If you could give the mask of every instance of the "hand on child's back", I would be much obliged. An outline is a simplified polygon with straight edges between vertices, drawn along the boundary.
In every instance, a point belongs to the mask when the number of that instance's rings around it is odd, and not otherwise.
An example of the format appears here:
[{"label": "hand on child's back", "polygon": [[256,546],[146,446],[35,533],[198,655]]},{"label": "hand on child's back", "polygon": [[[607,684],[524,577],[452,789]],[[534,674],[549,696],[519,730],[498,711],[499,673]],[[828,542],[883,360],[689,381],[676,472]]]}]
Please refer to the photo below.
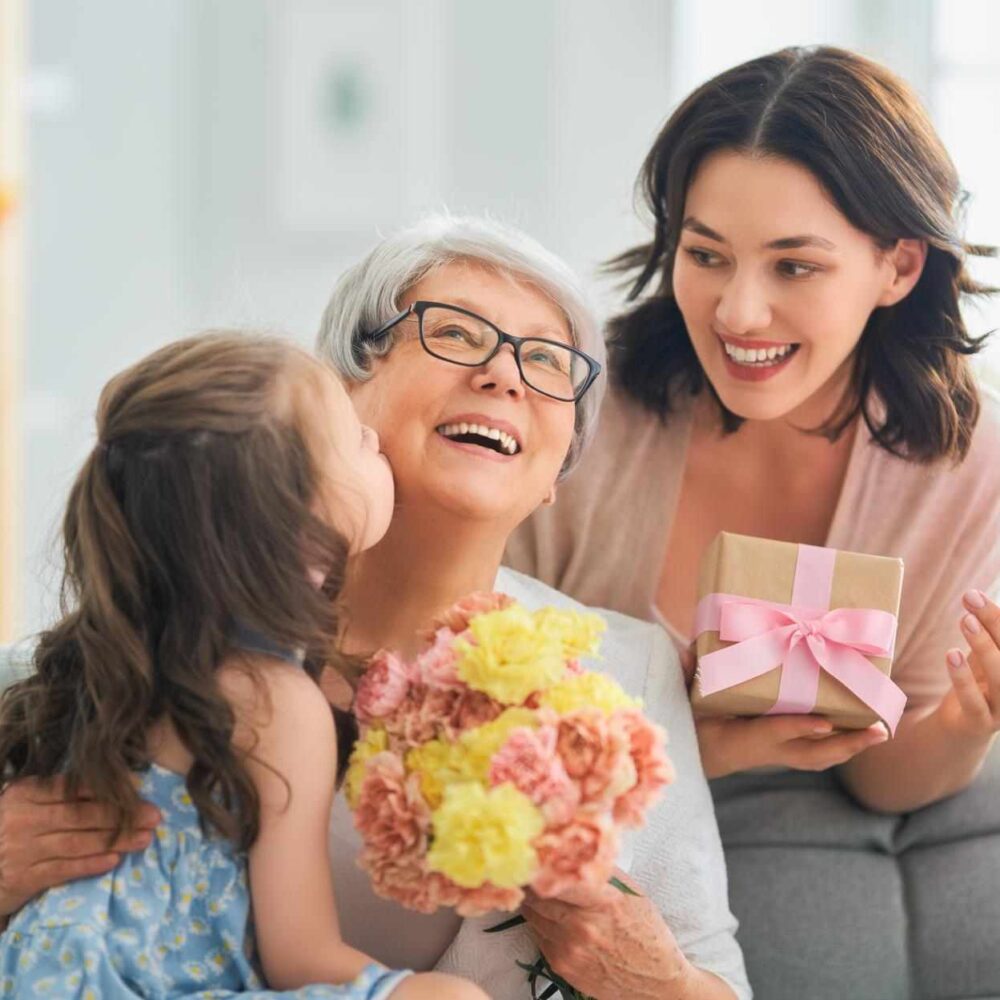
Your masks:
[{"label": "hand on child's back", "polygon": [[75,801],[67,801],[64,779],[57,777],[47,781],[29,778],[13,782],[0,795],[0,916],[9,917],[30,899],[47,889],[77,879],[105,873],[116,866],[122,854],[145,849],[160,818],[160,812],[150,804],[143,804],[137,817],[135,833],[122,835],[112,844],[110,839],[115,828],[110,808],[85,798]]}]

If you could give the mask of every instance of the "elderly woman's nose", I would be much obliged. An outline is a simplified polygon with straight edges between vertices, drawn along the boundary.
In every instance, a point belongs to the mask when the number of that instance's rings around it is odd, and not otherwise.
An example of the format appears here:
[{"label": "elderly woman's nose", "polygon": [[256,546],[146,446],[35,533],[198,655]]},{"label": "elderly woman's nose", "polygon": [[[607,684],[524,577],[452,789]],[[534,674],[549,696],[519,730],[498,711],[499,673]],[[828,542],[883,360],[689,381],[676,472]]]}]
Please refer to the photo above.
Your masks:
[{"label": "elderly woman's nose", "polygon": [[473,378],[474,388],[510,394],[516,398],[525,396],[525,389],[511,345],[504,345],[496,355],[475,371]]}]

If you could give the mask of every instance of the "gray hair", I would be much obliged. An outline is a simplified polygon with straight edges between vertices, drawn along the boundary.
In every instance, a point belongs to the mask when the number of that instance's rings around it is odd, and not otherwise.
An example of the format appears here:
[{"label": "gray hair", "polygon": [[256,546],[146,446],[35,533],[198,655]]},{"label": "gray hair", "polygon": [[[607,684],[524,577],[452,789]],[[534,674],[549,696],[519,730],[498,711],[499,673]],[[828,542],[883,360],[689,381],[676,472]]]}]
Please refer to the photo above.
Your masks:
[{"label": "gray hair", "polygon": [[[391,337],[374,344],[364,339],[364,333],[375,329],[398,313],[400,297],[433,269],[457,261],[475,261],[538,287],[566,316],[574,345],[605,366],[606,352],[597,317],[582,283],[567,264],[523,232],[487,217],[457,216],[445,213],[427,216],[415,224],[384,239],[359,262],[340,277],[324,312],[315,348],[347,381],[360,382],[371,378],[372,360],[389,352],[393,341]],[[579,459],[593,431],[604,390],[603,374],[577,404],[574,437],[560,476],[565,476]]]}]

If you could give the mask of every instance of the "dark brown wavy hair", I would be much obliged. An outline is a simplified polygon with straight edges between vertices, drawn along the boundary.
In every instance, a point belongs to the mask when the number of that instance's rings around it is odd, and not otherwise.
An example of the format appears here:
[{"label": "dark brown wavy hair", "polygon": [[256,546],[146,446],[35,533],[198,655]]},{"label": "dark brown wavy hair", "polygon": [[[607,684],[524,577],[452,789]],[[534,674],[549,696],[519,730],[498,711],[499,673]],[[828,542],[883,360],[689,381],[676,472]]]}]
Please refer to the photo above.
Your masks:
[{"label": "dark brown wavy hair", "polygon": [[672,290],[672,274],[687,190],[701,162],[719,149],[776,157],[804,166],[817,178],[847,219],[886,250],[903,237],[926,240],[929,252],[921,277],[909,295],[895,305],[874,310],[859,340],[849,392],[820,432],[835,440],[860,412],[879,446],[914,461],[959,460],[966,455],[981,404],[967,358],[980,350],[985,338],[969,335],[959,309],[961,296],[995,292],[973,280],[965,267],[968,255],[993,255],[993,248],[968,245],[959,233],[963,198],[956,171],[915,94],[905,83],[882,66],[850,52],[830,47],[785,49],[732,68],[697,88],[670,117],[646,158],[637,185],[654,222],[653,239],[609,261],[608,269],[629,277],[628,300],[637,304],[611,322],[609,341],[612,378],[628,394],[665,420],[683,394],[695,395],[707,388],[719,405],[725,431],[736,431],[743,419],[724,408],[698,361]]},{"label": "dark brown wavy hair", "polygon": [[[315,679],[326,662],[342,665],[335,651],[338,626],[335,598],[342,584],[349,543],[311,512],[319,476],[300,424],[301,402],[324,378],[318,362],[301,350],[274,338],[218,331],[173,343],[112,378],[101,394],[97,415],[98,441],[72,486],[63,527],[66,566],[62,591],[62,620],[40,637],[33,675],[7,689],[0,702],[0,764],[4,778],[65,776],[71,798],[83,791],[114,810],[121,831],[133,829],[139,799],[130,775],[150,763],[146,734],[154,721],[168,717],[194,760],[186,784],[204,823],[246,847],[257,837],[260,803],[241,752],[233,746],[234,712],[217,685],[216,667],[233,653],[234,626],[250,627],[286,647],[307,649],[306,668]],[[332,567],[322,591],[309,582],[308,566]]]}]

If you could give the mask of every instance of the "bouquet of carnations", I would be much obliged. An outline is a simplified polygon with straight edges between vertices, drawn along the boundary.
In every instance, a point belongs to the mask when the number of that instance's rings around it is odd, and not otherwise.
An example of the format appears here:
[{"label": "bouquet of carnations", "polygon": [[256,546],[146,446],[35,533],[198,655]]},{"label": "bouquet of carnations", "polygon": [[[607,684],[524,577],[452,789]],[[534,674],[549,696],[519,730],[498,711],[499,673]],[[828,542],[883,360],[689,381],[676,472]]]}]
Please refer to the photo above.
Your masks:
[{"label": "bouquet of carnations", "polygon": [[643,825],[645,813],[674,774],[664,749],[665,733],[642,715],[641,705],[608,676],[582,669],[580,657],[596,654],[604,623],[597,615],[546,608],[532,612],[501,594],[475,594],[450,609],[425,635],[426,647],[411,661],[382,650],[372,660],[358,687],[355,708],[361,731],[345,779],[346,794],[364,845],[358,864],[370,874],[375,892],[424,913],[449,905],[465,916],[518,908],[528,887],[541,897],[556,897],[568,888],[605,883],[611,877],[623,829]]}]

